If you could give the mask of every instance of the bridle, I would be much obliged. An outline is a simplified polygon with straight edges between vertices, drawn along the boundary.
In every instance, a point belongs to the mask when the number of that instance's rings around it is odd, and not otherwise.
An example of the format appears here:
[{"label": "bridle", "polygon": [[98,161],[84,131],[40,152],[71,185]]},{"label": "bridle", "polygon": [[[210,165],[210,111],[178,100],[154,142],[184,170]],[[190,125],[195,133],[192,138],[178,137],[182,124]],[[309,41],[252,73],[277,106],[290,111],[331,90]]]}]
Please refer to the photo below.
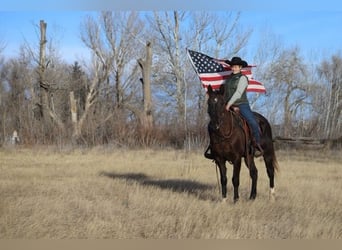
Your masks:
[{"label": "bridle", "polygon": [[[211,108],[209,109],[208,107],[208,112],[210,119],[209,127],[210,125],[210,127],[218,136],[224,140],[229,140],[233,133],[233,127],[234,117],[233,111],[229,110],[229,111],[226,110],[224,106],[220,108],[216,107],[220,104],[218,101],[218,97],[214,97],[214,99],[211,103]],[[226,115],[230,115],[230,123],[231,121],[229,133],[227,134],[220,130],[220,127],[221,129],[223,123],[227,121],[224,119]],[[213,120],[217,120],[214,123]],[[213,107],[214,104],[214,109]]]}]

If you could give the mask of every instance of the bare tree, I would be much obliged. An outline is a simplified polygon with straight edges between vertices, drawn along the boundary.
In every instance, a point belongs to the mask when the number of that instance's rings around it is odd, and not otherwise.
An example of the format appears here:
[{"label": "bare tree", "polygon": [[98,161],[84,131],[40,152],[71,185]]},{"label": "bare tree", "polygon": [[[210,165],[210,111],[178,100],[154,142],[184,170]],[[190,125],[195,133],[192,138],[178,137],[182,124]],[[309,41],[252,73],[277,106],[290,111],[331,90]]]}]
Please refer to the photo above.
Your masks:
[{"label": "bare tree", "polygon": [[265,77],[268,82],[272,84],[272,88],[276,102],[273,102],[280,104],[280,109],[282,105],[281,113],[283,117],[283,136],[291,136],[292,122],[298,108],[298,107],[306,104],[307,95],[305,86],[307,82],[307,70],[302,58],[300,57],[298,48],[288,50],[284,50],[272,65],[269,65],[268,73]]},{"label": "bare tree", "polygon": [[20,102],[22,98],[20,91],[22,87],[20,76],[20,71],[19,66],[15,60],[10,60],[1,66],[0,91],[0,98],[1,130],[2,137],[1,135],[0,141],[3,141],[15,129],[19,129],[21,124],[20,116],[19,112],[21,107]]},{"label": "bare tree", "polygon": [[341,135],[342,125],[342,79],[342,59],[341,55],[333,55],[330,60],[325,60],[319,65],[318,71],[320,75],[328,90],[327,103],[325,111],[324,126],[325,136],[331,139],[336,138]]},{"label": "bare tree", "polygon": [[[82,136],[82,129],[86,120],[86,119],[89,114],[91,109],[95,103],[98,93],[98,89],[101,83],[106,78],[98,75],[101,70],[99,68],[99,64],[97,64],[97,60],[94,60],[93,70],[94,74],[85,99],[84,108],[80,114],[78,111],[74,91],[70,91],[70,103],[71,113],[73,128],[72,138],[73,142],[77,144],[81,142]],[[82,100],[80,96],[78,101]],[[78,116],[80,117],[78,120]]]},{"label": "bare tree", "polygon": [[1,131],[4,137],[9,134],[15,129],[19,132],[22,137],[24,143],[30,142],[36,133],[35,127],[32,120],[32,91],[33,82],[35,82],[37,77],[34,70],[36,65],[31,64],[30,58],[25,54],[25,50],[21,48],[18,56],[0,62],[0,97]]},{"label": "bare tree", "polygon": [[94,91],[87,100],[91,100],[91,104],[101,100],[102,104],[96,106],[97,112],[103,115],[101,123],[96,126],[101,126],[115,117],[115,120],[118,124],[127,120],[127,111],[134,114],[138,119],[140,114],[140,102],[136,101],[139,78],[138,73],[138,66],[136,62],[136,58],[140,53],[141,43],[139,39],[140,34],[144,29],[137,13],[133,12],[101,12],[98,21],[91,17],[88,17],[83,24],[81,32],[81,36],[83,43],[93,52],[93,62],[97,62],[92,68],[93,72],[92,81],[89,91]]},{"label": "bare tree", "polygon": [[183,55],[185,51],[184,45],[181,44],[182,37],[181,30],[181,26],[186,16],[186,13],[182,11],[175,11],[171,12],[153,12],[153,18],[150,23],[155,34],[157,43],[156,46],[158,60],[163,63],[157,66],[161,66],[158,70],[158,75],[156,80],[160,83],[160,87],[173,99],[175,100],[177,112],[176,112],[178,121],[183,125],[185,121],[185,99],[184,101],[185,87],[184,71],[182,68],[184,60],[183,59]]},{"label": "bare tree", "polygon": [[39,106],[44,120],[44,124],[49,124],[49,119],[56,123],[60,129],[64,131],[64,125],[62,121],[56,112],[53,97],[51,86],[50,82],[46,79],[46,70],[48,66],[49,62],[46,61],[46,42],[47,44],[46,35],[47,24],[42,19],[40,22],[40,36],[39,57],[38,78],[39,88],[40,86],[39,92],[40,102],[36,104]]},{"label": "bare tree", "polygon": [[256,48],[254,52],[254,57],[250,61],[257,67],[253,67],[253,77],[258,80],[262,82],[265,86],[267,91],[266,98],[264,94],[249,94],[249,99],[252,108],[259,111],[264,113],[271,122],[275,122],[277,119],[279,108],[277,105],[268,105],[269,101],[269,95],[272,91],[274,85],[268,83],[269,73],[269,69],[270,65],[274,65],[277,61],[283,51],[283,44],[280,38],[271,30],[266,27],[261,31],[260,30],[258,37],[260,38],[259,43]]}]

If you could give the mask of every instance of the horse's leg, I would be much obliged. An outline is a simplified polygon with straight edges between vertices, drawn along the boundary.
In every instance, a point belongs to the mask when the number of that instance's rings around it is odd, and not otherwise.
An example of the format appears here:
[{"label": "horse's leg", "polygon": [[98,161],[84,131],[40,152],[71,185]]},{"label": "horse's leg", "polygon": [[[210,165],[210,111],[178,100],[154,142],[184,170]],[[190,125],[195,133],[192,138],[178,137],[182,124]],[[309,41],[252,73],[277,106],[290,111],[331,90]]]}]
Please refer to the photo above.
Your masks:
[{"label": "horse's leg", "polygon": [[220,174],[221,187],[222,193],[222,198],[225,200],[227,196],[227,172],[225,160],[219,160],[221,161],[217,161],[217,165],[219,166]]},{"label": "horse's leg", "polygon": [[272,160],[266,159],[265,158],[265,163],[267,171],[267,174],[269,178],[269,183],[270,189],[273,189],[274,187],[274,168],[272,162]]},{"label": "horse's leg", "polygon": [[252,184],[250,196],[250,199],[254,200],[256,198],[257,192],[257,185],[258,171],[255,165],[253,157],[250,162],[249,170],[251,179],[252,179]]},{"label": "horse's leg", "polygon": [[238,159],[238,160],[234,162],[233,167],[233,174],[232,181],[234,189],[234,202],[237,202],[239,198],[239,193],[238,191],[240,182],[239,181],[240,176],[241,162],[241,158]]},{"label": "horse's leg", "polygon": [[269,179],[270,193],[270,199],[273,200],[274,200],[275,193],[274,176],[275,168],[274,164],[277,164],[274,161],[273,157],[268,156],[264,156],[264,161],[266,166],[267,174]]}]

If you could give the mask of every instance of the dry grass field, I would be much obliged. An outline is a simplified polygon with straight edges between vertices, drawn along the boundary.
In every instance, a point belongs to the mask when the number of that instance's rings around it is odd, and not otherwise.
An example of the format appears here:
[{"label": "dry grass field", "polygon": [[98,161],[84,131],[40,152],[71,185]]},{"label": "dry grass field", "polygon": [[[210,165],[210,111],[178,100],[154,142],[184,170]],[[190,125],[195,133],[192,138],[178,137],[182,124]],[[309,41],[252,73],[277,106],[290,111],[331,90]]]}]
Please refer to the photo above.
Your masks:
[{"label": "dry grass field", "polygon": [[151,150],[128,151],[117,149],[62,150],[37,148],[0,148],[0,239],[201,239],[342,239],[342,159],[341,152],[317,152],[313,151],[302,153],[286,151],[276,151],[281,171],[276,175],[276,199],[273,203],[269,199],[268,180],[263,162],[258,159],[256,163],[259,171],[258,194],[256,201],[249,201],[250,183],[247,168],[243,166],[241,172],[240,199],[238,203],[233,204],[231,179],[232,167],[228,164],[228,202],[221,202],[214,163],[204,158],[201,152],[188,152],[172,150],[155,151]]}]

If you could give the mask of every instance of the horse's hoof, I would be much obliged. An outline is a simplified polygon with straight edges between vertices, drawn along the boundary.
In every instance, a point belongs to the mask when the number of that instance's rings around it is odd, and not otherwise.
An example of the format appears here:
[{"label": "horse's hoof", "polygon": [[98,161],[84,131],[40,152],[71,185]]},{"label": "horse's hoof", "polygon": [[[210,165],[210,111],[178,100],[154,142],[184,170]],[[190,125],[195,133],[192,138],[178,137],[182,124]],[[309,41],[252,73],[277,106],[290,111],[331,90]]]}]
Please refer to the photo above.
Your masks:
[{"label": "horse's hoof", "polygon": [[224,198],[222,198],[221,202],[224,203],[226,203],[228,200],[226,197]]},{"label": "horse's hoof", "polygon": [[275,188],[271,188],[270,191],[269,198],[271,202],[274,202],[275,200]]},{"label": "horse's hoof", "polygon": [[251,195],[249,199],[252,201],[256,199],[256,195]]},{"label": "horse's hoof", "polygon": [[237,203],[239,200],[239,198],[234,198],[234,203]]}]

